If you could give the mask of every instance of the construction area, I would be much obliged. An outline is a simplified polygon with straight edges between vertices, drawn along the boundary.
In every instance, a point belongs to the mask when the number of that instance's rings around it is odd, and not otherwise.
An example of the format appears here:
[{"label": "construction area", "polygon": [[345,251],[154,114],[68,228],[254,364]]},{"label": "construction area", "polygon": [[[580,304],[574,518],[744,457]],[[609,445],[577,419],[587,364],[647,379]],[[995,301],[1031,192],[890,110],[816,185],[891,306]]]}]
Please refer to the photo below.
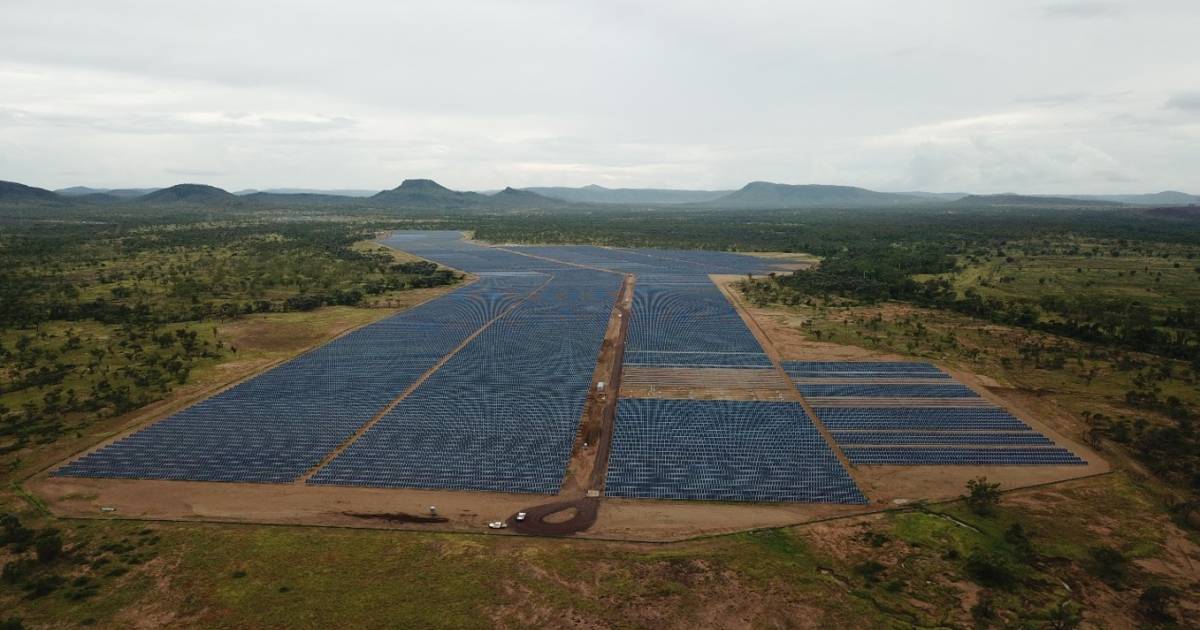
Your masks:
[{"label": "construction area", "polygon": [[1105,473],[1109,466],[1095,452],[1057,433],[1015,403],[998,397],[972,376],[891,356],[858,360],[806,355],[759,324],[731,285],[737,279],[788,269],[786,260],[720,252],[565,246],[483,245],[454,232],[403,231],[380,242],[469,275],[470,281],[450,293],[345,335],[179,411],[97,445],[38,475],[26,484],[59,516],[191,520],[554,535],[656,541],[806,522],[958,496],[966,480],[983,474],[1010,489]]}]

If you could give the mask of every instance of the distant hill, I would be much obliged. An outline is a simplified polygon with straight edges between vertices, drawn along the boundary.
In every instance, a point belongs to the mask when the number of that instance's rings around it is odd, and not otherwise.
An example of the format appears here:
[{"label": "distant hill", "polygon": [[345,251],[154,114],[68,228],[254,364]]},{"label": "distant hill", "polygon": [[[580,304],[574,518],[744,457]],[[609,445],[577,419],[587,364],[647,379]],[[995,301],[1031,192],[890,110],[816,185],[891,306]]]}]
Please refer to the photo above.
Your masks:
[{"label": "distant hill", "polygon": [[876,207],[917,204],[920,199],[904,194],[878,192],[856,187],[828,185],[792,185],[767,182],[751,182],[739,190],[711,201],[691,205],[718,208],[741,209],[773,209],[835,207]]},{"label": "distant hill", "polygon": [[90,197],[95,198],[96,195],[105,195],[113,198],[124,199],[130,199],[146,195],[147,194],[161,189],[159,188],[135,188],[115,189],[95,188],[83,186],[73,186],[73,187],[58,189],[53,191],[60,195],[68,197]]},{"label": "distant hill", "polygon": [[1188,206],[1164,207],[1151,208],[1144,210],[1145,214],[1152,216],[1159,217],[1181,219],[1196,221],[1200,221],[1200,205],[1190,205]]},{"label": "distant hill", "polygon": [[1177,191],[1162,191],[1157,193],[1145,194],[1092,195],[1068,195],[1068,197],[1078,199],[1107,201],[1124,204],[1154,206],[1183,206],[1200,203],[1200,196],[1190,194]]},{"label": "distant hill", "polygon": [[392,206],[426,208],[476,208],[489,206],[488,197],[479,193],[454,191],[428,179],[406,179],[396,188],[380,192],[370,197],[372,201]]},{"label": "distant hill", "polygon": [[949,206],[965,208],[1035,207],[1047,208],[1058,207],[1068,207],[1072,208],[1087,207],[1114,207],[1123,205],[1117,202],[1094,199],[1086,199],[1046,196],[1033,196],[1004,193],[989,195],[969,195],[956,201],[948,202]]},{"label": "distant hill", "polygon": [[211,186],[199,184],[179,184],[152,192],[137,198],[138,203],[155,205],[170,204],[178,204],[199,205],[203,204],[226,205],[236,204],[240,198],[225,190]]},{"label": "distant hill", "polygon": [[370,197],[380,192],[376,190],[356,189],[328,189],[288,188],[273,188],[271,189],[249,189],[237,191],[233,194],[240,196],[244,196],[261,193],[292,195],[297,194],[304,194],[328,196],[357,197],[361,198]]},{"label": "distant hill", "polygon": [[508,187],[503,190],[492,195],[485,196],[490,205],[508,208],[544,208],[563,207],[571,203],[560,199],[555,199],[526,190],[520,190]]},{"label": "distant hill", "polygon": [[622,188],[612,189],[592,184],[580,188],[562,187],[532,187],[522,189],[550,198],[579,203],[606,204],[629,204],[670,205],[711,201],[729,194],[733,191],[723,190],[716,191],[637,188]]},{"label": "distant hill", "polygon": [[969,193],[938,193],[919,191],[904,191],[895,193],[919,200],[934,201],[955,201],[963,198],[969,196]]},{"label": "distant hill", "polygon": [[53,192],[42,188],[34,187],[14,182],[0,181],[0,202],[9,203],[27,203],[31,202],[42,203],[60,203],[63,199]]},{"label": "distant hill", "polygon": [[238,199],[244,203],[262,206],[279,208],[298,207],[339,207],[351,206],[360,207],[364,201],[361,197],[357,197],[312,193],[293,193],[255,192],[246,194],[238,193]]}]

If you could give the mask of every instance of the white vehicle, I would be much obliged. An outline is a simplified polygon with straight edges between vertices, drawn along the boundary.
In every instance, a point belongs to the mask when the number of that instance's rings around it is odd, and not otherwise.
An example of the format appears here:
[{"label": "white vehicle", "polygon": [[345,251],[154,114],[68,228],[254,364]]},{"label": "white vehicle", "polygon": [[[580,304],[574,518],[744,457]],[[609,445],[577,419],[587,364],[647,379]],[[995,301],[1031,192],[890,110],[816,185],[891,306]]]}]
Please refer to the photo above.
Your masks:
[{"label": "white vehicle", "polygon": [[527,515],[526,512],[519,512],[516,516],[516,521],[521,522],[525,520]]},{"label": "white vehicle", "polygon": [[502,521],[493,521],[488,524],[488,527],[494,529],[502,529],[507,527],[506,523]]}]

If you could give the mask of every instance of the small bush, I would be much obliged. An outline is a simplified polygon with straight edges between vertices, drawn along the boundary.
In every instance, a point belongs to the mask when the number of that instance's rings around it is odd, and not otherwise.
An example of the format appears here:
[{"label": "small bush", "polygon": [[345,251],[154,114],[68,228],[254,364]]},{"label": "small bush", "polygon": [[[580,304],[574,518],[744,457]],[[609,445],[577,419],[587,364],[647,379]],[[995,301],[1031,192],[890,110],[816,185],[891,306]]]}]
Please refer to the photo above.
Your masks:
[{"label": "small bush", "polygon": [[1046,614],[1048,626],[1054,630],[1070,630],[1078,627],[1082,622],[1082,614],[1078,605],[1068,600],[1064,600],[1057,605],[1049,609]]},{"label": "small bush", "polygon": [[34,567],[32,560],[25,558],[17,558],[6,563],[0,573],[0,581],[10,584],[17,584],[23,581],[31,575]]},{"label": "small bush", "polygon": [[978,620],[991,620],[996,618],[997,614],[991,599],[987,596],[983,596],[979,600],[971,609],[972,617]]},{"label": "small bush", "polygon": [[19,545],[26,543],[33,537],[33,531],[22,526],[19,519],[15,514],[7,514],[0,515],[0,545],[14,544]]},{"label": "small bush", "polygon": [[1106,546],[1091,547],[1090,553],[1092,560],[1094,574],[1107,583],[1114,584],[1121,582],[1126,577],[1128,566],[1128,560],[1119,550]]},{"label": "small bush", "polygon": [[1003,555],[992,551],[977,550],[968,557],[966,564],[967,571],[980,583],[986,586],[1009,587],[1017,581],[1017,570],[1011,560]]},{"label": "small bush", "polygon": [[1031,542],[1023,527],[1020,523],[1014,523],[1005,531],[1005,540],[1017,553],[1021,558],[1028,559],[1034,555],[1033,547]]},{"label": "small bush", "polygon": [[46,563],[52,562],[61,556],[63,548],[63,542],[57,530],[51,529],[47,529],[39,533],[35,540],[35,548],[37,557],[39,562]]},{"label": "small bush", "polygon": [[0,630],[24,630],[25,628],[22,618],[16,617],[9,617],[0,621]]},{"label": "small bush", "polygon": [[1172,609],[1178,600],[1179,594],[1177,590],[1169,586],[1157,585],[1146,589],[1139,598],[1136,611],[1144,618],[1155,623],[1175,623],[1175,618]]},{"label": "small bush", "polygon": [[870,583],[874,583],[878,581],[880,575],[887,567],[875,561],[866,561],[854,567],[854,572],[863,577],[866,582]]},{"label": "small bush", "polygon": [[50,574],[41,576],[27,583],[25,587],[31,599],[43,597],[52,593],[64,584],[65,580],[60,576]]},{"label": "small bush", "polygon": [[989,483],[985,477],[968,480],[967,487],[968,493],[965,500],[968,507],[975,513],[981,516],[987,516],[993,513],[1000,501],[1001,496],[999,483]]}]

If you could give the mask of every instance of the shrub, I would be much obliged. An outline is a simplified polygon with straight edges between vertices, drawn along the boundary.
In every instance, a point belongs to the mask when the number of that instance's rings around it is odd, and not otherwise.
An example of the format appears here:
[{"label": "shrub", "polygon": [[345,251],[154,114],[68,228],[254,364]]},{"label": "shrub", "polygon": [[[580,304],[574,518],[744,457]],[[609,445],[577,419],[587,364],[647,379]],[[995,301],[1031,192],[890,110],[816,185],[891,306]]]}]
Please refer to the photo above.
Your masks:
[{"label": "shrub", "polygon": [[971,609],[972,617],[978,620],[988,620],[995,619],[997,614],[991,599],[986,596],[982,596],[979,600]]},{"label": "shrub", "polygon": [[1017,569],[1011,561],[1003,555],[993,551],[983,550],[977,550],[968,557],[966,564],[967,571],[980,583],[986,586],[1007,587],[1017,582]]},{"label": "shrub", "polygon": [[1169,586],[1155,585],[1146,589],[1139,598],[1137,606],[1137,612],[1147,620],[1158,623],[1172,623],[1176,620],[1171,610],[1177,601],[1179,594],[1177,590]]},{"label": "shrub", "polygon": [[1032,544],[1021,523],[1014,523],[1005,531],[1005,539],[1013,548],[1021,558],[1028,559],[1034,555]]},{"label": "shrub", "polygon": [[33,572],[33,562],[26,558],[17,558],[6,563],[0,573],[0,581],[10,584],[16,584],[25,580]]},{"label": "shrub", "polygon": [[61,556],[63,548],[63,542],[57,530],[51,529],[47,529],[38,534],[35,540],[35,548],[37,556],[39,562],[46,563],[52,562]]},{"label": "shrub", "polygon": [[50,574],[41,576],[29,582],[25,588],[29,593],[29,598],[39,598],[48,595],[56,590],[64,584],[65,580],[60,576]]},{"label": "shrub", "polygon": [[1078,627],[1082,622],[1082,615],[1078,605],[1068,600],[1064,600],[1047,611],[1047,618],[1048,626],[1055,630],[1069,630]]},{"label": "shrub", "polygon": [[854,571],[863,577],[867,583],[872,583],[877,582],[881,573],[887,568],[878,562],[872,560],[864,562],[854,567]]},{"label": "shrub", "polygon": [[33,531],[22,526],[17,516],[12,514],[4,514],[0,516],[0,545],[15,543],[19,544],[27,542],[33,535]]},{"label": "shrub", "polygon": [[969,508],[978,515],[985,516],[992,514],[995,508],[999,504],[1001,496],[999,483],[988,483],[986,477],[968,480],[966,487],[968,491],[966,498],[966,503]]},{"label": "shrub", "polygon": [[1121,581],[1126,577],[1128,560],[1118,549],[1106,546],[1091,547],[1090,553],[1093,563],[1094,574],[1112,585]]}]

